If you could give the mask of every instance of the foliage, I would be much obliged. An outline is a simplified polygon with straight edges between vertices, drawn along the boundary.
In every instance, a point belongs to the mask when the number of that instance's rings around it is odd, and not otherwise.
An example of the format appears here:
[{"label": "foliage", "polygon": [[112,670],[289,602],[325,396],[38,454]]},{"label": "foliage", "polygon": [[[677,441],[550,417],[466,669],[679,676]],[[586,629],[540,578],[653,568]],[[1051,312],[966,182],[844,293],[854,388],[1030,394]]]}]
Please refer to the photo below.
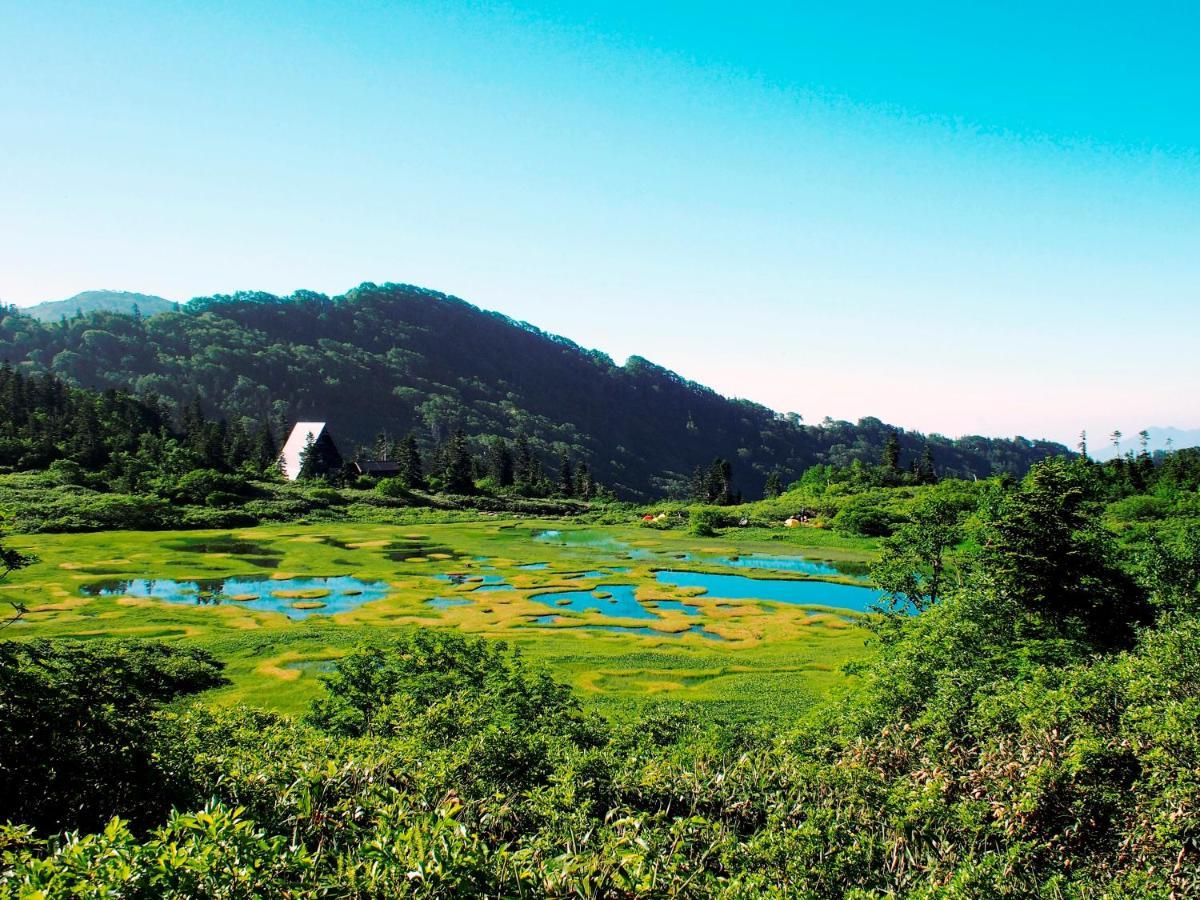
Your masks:
[{"label": "foliage", "polygon": [[[805,500],[836,516],[861,496],[896,522],[876,574],[893,596],[924,607],[920,614],[881,618],[875,658],[857,666],[854,690],[783,725],[732,724],[702,710],[657,707],[612,723],[588,714],[568,691],[507,645],[424,629],[362,646],[341,658],[306,720],[208,704],[162,709],[176,691],[79,643],[44,649],[71,661],[49,678],[52,696],[73,696],[67,684],[143,682],[137,746],[152,745],[144,794],[160,798],[158,828],[109,823],[104,789],[81,795],[80,812],[97,834],[35,834],[22,810],[1,833],[0,895],[97,891],[126,896],[412,896],[1185,897],[1200,891],[1200,543],[1189,491],[1159,464],[1122,488],[1106,466],[1052,460],[1017,482],[864,485],[854,493],[836,471],[762,504],[771,514]],[[28,705],[7,739],[27,742],[13,758],[25,766],[46,726],[78,714],[65,700]],[[1110,519],[1123,490],[1163,497],[1170,513],[1151,521]],[[103,742],[112,726],[106,712],[79,718],[80,742]],[[159,648],[187,672],[198,666]]]},{"label": "foliage", "polygon": [[152,763],[150,712],[175,699],[220,684],[220,666],[205,651],[173,648],[160,644],[105,642],[0,642],[0,818],[49,829],[98,827],[113,816],[121,816],[145,826],[168,810],[170,801]]},{"label": "foliage", "polygon": [[[716,458],[738,461],[740,483],[732,489],[757,497],[772,469],[790,480],[815,463],[876,463],[889,434],[900,444],[902,467],[928,445],[942,475],[1022,474],[1034,460],[1066,451],[1061,445],[1024,439],[948,438],[895,431],[875,418],[808,426],[747,401],[731,400],[636,356],[620,367],[605,355],[442,294],[412,286],[364,284],[337,298],[302,291],[286,299],[253,292],[193,300],[179,311],[140,318],[102,311],[56,323],[41,323],[12,309],[0,314],[0,356],[30,375],[54,374],[73,387],[125,391],[163,405],[177,416],[198,397],[206,410],[251,435],[266,421],[277,434],[294,420],[325,419],[347,447],[369,443],[380,432],[415,434],[427,459],[460,427],[467,435],[476,457],[497,437],[527,444],[536,464],[522,466],[520,445],[514,447],[515,484],[533,485],[541,480],[536,469],[566,455],[587,463],[596,479],[628,498],[646,498],[669,490],[688,494],[689,473]],[[6,391],[0,382],[0,423],[7,421]]]}]

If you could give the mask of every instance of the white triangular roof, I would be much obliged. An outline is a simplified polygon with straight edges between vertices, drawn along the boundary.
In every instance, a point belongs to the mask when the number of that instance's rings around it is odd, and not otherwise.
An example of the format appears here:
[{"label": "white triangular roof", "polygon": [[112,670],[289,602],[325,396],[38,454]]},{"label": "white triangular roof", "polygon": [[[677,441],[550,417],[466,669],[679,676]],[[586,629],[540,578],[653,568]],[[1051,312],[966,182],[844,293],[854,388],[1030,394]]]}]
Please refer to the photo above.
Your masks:
[{"label": "white triangular roof", "polygon": [[299,477],[301,465],[301,455],[308,441],[310,434],[314,441],[318,440],[327,427],[325,422],[297,422],[283,447],[280,456],[280,463],[283,471],[288,480],[294,481]]}]

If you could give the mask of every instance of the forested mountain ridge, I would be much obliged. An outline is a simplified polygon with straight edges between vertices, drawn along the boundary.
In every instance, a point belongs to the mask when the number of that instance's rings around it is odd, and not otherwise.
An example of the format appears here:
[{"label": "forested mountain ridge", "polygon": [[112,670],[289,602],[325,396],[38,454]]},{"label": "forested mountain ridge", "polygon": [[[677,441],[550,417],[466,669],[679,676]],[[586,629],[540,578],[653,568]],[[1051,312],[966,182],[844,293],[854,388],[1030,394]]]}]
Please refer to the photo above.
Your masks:
[{"label": "forested mountain ridge", "polygon": [[[736,488],[756,497],[770,471],[789,481],[813,463],[877,462],[892,428],[875,419],[806,426],[746,400],[730,399],[637,356],[618,366],[606,355],[450,296],[411,286],[365,284],[336,298],[304,291],[285,298],[255,292],[195,299],[177,311],[145,318],[101,312],[52,323],[40,323],[12,307],[0,314],[0,358],[27,372],[51,372],[70,384],[96,389],[127,388],[141,395],[156,395],[178,408],[199,396],[207,410],[255,426],[268,420],[278,432],[294,419],[327,420],[346,453],[385,431],[396,437],[412,430],[427,447],[441,443],[460,426],[478,443],[487,435],[526,435],[548,463],[561,454],[588,461],[599,480],[628,497],[685,491],[694,468],[721,456],[732,461]],[[899,431],[902,466],[917,458],[928,444],[940,473],[966,476],[1024,472],[1035,460],[1067,452],[1061,444],[1023,439],[949,438]]]},{"label": "forested mountain ridge", "polygon": [[112,312],[126,314],[137,313],[144,316],[154,315],[178,309],[178,304],[158,296],[122,291],[94,290],[80,293],[64,300],[44,302],[20,309],[21,313],[44,322],[53,322],[64,316],[69,317],[97,312]]}]

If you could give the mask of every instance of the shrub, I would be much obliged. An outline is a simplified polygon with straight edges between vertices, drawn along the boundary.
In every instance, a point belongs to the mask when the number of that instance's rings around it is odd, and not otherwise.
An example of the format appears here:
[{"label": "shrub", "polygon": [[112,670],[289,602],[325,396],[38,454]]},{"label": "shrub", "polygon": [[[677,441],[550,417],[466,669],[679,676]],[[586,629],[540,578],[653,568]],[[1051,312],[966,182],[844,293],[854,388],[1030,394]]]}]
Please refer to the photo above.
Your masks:
[{"label": "shrub", "polygon": [[146,825],[162,816],[168,807],[167,791],[152,758],[150,713],[173,699],[221,684],[220,665],[206,652],[152,643],[47,641],[0,642],[0,818],[53,830],[76,827],[96,828],[116,814]]},{"label": "shrub", "polygon": [[880,501],[867,495],[857,495],[845,503],[833,519],[833,527],[842,534],[870,537],[889,537],[903,518],[883,506]]},{"label": "shrub", "polygon": [[717,508],[697,506],[692,508],[689,513],[689,520],[688,533],[695,536],[708,537],[715,536],[717,527],[722,523],[722,514]]}]

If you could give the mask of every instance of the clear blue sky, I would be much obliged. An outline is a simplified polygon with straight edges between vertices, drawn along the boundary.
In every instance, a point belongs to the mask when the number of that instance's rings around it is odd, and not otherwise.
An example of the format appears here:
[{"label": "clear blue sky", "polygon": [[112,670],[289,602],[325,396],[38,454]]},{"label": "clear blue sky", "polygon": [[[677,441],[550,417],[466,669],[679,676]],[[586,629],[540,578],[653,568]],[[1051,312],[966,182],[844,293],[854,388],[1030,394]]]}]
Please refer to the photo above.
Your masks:
[{"label": "clear blue sky", "polygon": [[342,291],[365,280],[416,282],[526,320],[622,358],[636,352],[718,389],[815,419],[872,415],[922,430],[1073,437],[1078,430],[1200,424],[1200,9],[1195,3],[759,4],[214,3],[0,3],[0,299],[24,304],[95,288],[131,289],[179,299],[241,289]]}]

